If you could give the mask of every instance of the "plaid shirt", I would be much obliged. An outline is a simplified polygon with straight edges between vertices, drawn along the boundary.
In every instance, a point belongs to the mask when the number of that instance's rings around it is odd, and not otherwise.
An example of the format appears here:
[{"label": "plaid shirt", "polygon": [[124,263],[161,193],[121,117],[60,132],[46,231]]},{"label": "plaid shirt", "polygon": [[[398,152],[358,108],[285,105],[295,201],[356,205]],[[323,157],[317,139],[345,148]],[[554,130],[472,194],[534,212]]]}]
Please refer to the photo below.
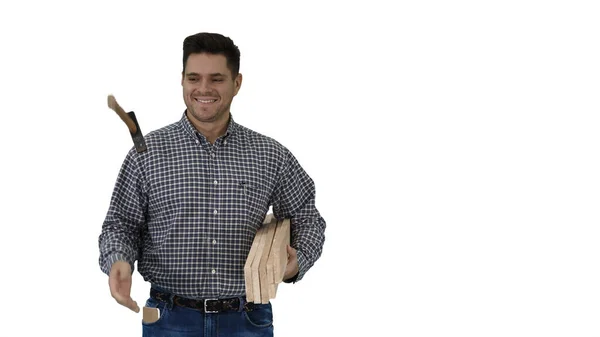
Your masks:
[{"label": "plaid shirt", "polygon": [[138,270],[145,280],[177,295],[194,299],[219,298],[245,296],[244,265],[256,233],[271,205],[275,218],[291,218],[291,245],[298,250],[299,273],[294,281],[299,281],[321,255],[324,238],[325,222],[315,207],[315,188],[312,180],[289,151],[276,141],[235,123],[231,117],[226,133],[211,144],[192,126],[185,113],[180,121],[145,135],[147,151],[138,154],[133,147],[127,155],[119,172],[111,199],[110,206],[99,237],[100,269],[108,275],[112,265],[117,260],[127,261],[134,269],[134,262],[138,260]]}]

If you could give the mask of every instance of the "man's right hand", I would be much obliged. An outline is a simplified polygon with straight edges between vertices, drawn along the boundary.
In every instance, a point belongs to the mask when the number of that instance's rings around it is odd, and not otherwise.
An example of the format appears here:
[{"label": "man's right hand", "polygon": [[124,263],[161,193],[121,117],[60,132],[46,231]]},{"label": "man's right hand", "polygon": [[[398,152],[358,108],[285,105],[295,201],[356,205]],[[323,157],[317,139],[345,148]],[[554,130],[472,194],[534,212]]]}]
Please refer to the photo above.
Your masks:
[{"label": "man's right hand", "polygon": [[130,294],[132,283],[131,267],[129,263],[124,261],[117,261],[112,265],[109,277],[109,286],[112,297],[120,304],[128,308],[137,313],[140,311],[140,310],[136,302],[131,298]]}]

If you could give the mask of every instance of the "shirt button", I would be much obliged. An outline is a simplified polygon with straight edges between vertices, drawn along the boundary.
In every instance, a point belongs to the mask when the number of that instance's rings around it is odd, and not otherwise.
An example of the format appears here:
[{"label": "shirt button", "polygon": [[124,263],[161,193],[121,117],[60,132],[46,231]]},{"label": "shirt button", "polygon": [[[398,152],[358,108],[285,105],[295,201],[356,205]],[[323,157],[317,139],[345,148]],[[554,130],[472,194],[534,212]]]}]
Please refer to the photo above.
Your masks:
[{"label": "shirt button", "polygon": [[215,268],[214,270],[213,268],[211,272],[213,273],[211,274],[213,274],[217,273],[216,272]]},{"label": "shirt button", "polygon": [[218,183],[218,181],[216,180],[214,180],[214,184],[217,185]]},{"label": "shirt button", "polygon": [[213,157],[215,157],[215,153],[211,153],[211,157],[215,158]]},{"label": "shirt button", "polygon": [[215,214],[219,213],[218,212],[215,208],[214,213]]},{"label": "shirt button", "polygon": [[218,242],[215,240],[213,240],[212,243],[215,244]]},{"label": "shirt button", "polygon": [[224,144],[227,144],[227,140],[226,141],[225,139]]}]

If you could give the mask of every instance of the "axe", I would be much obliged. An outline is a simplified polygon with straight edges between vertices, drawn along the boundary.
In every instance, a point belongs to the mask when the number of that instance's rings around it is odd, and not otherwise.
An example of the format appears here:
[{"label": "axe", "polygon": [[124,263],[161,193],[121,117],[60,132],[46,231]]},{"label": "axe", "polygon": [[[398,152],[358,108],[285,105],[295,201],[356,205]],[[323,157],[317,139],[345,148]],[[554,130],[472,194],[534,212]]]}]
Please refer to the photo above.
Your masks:
[{"label": "axe", "polygon": [[126,113],[117,102],[113,95],[108,95],[108,107],[116,112],[123,121],[127,126],[129,130],[131,136],[136,149],[138,153],[143,152],[147,150],[146,144],[142,133],[135,115],[133,111]]}]

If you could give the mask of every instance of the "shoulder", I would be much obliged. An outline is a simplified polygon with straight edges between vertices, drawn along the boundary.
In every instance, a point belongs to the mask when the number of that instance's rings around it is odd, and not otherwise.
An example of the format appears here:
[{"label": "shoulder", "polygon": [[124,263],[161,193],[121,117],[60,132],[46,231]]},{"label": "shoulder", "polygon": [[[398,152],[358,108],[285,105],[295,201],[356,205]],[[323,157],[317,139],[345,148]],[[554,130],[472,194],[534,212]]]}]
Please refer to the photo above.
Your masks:
[{"label": "shoulder", "polygon": [[180,121],[177,121],[149,132],[143,135],[146,146],[146,151],[138,153],[134,145],[131,147],[127,155],[127,159],[137,161],[144,163],[151,159],[166,153],[170,152],[171,149],[181,143],[184,137],[184,133],[180,124]]},{"label": "shoulder", "polygon": [[155,144],[160,143],[173,138],[175,136],[181,134],[181,123],[182,122],[178,121],[154,130],[146,134],[144,137],[147,143]]},{"label": "shoulder", "polygon": [[181,120],[180,120],[159,128],[147,133],[144,137],[147,147],[146,155],[153,157],[159,155],[163,155],[181,148],[183,146],[189,145],[191,139],[193,140],[192,136],[188,134],[185,130]]},{"label": "shoulder", "polygon": [[272,137],[266,135],[246,127],[238,124],[237,127],[237,132],[241,142],[247,146],[250,150],[254,150],[259,152],[268,153],[284,159],[290,155],[289,149],[281,143]]}]

